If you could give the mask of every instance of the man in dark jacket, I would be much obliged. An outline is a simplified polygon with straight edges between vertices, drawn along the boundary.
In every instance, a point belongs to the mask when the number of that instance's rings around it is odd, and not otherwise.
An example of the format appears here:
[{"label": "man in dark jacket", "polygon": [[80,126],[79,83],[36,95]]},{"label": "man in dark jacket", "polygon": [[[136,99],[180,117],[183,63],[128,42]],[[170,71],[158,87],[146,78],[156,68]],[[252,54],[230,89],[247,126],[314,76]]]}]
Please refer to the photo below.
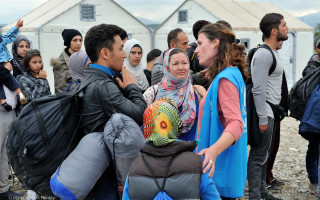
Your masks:
[{"label": "man in dark jacket", "polygon": [[314,40],[314,50],[315,50],[317,54],[313,55],[308,62],[307,65],[303,71],[302,75],[303,77],[306,76],[311,73],[320,66],[320,35],[318,35]]},{"label": "man in dark jacket", "polygon": [[[82,86],[89,85],[83,90],[84,95],[80,97],[82,107],[81,111],[83,114],[80,130],[85,134],[96,132],[102,132],[106,123],[114,112],[125,114],[131,118],[140,125],[142,125],[144,111],[147,105],[140,90],[136,84],[135,80],[128,70],[123,67],[123,61],[126,55],[123,49],[123,42],[120,37],[122,33],[122,29],[115,25],[110,25],[103,24],[92,27],[87,33],[85,39],[85,45],[86,51],[92,63],[89,68],[85,69]],[[117,185],[113,167],[110,165],[89,194],[86,199],[119,199],[117,191]],[[117,86],[113,77],[115,73],[121,71],[123,80],[116,78],[117,83],[119,87]]]},{"label": "man in dark jacket", "polygon": [[[318,196],[319,191],[318,186],[318,173],[319,151],[319,138],[316,129],[312,126],[313,131],[310,133],[306,127],[306,123],[307,124],[317,119],[315,113],[320,112],[316,109],[309,109],[313,112],[308,111],[307,107],[312,107],[307,105],[304,114],[304,115],[299,128],[299,133],[302,134],[304,133],[309,136],[309,142],[307,151],[306,156],[306,170],[308,175],[309,183],[307,186],[307,191],[308,191],[316,196]],[[314,72],[318,68],[320,67],[320,34],[314,40],[314,48],[317,53],[311,57],[307,65],[303,71],[302,75],[304,77]],[[312,104],[309,102],[311,98],[308,100],[308,104]],[[308,119],[308,123],[305,122],[307,118]],[[313,106],[316,105],[312,102]]]}]

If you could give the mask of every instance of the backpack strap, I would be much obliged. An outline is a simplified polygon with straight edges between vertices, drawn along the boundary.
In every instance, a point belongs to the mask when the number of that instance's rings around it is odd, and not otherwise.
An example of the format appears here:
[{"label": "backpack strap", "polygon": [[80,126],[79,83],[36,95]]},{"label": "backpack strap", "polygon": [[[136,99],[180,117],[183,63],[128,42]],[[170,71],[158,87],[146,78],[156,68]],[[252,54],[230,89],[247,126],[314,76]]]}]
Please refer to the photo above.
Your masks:
[{"label": "backpack strap", "polygon": [[143,160],[147,168],[151,175],[154,180],[155,184],[156,182],[157,187],[159,190],[160,191],[164,191],[166,180],[168,176],[169,170],[173,161],[175,156],[172,156],[171,158],[168,166],[166,172],[161,188],[160,187],[160,186],[157,180],[154,175],[153,171],[152,171],[150,166],[146,160],[143,154],[141,154]]},{"label": "backpack strap", "polygon": [[270,76],[275,70],[277,63],[276,57],[275,56],[272,50],[268,45],[264,44],[261,45],[257,47],[260,48],[264,48],[270,51],[272,55],[273,59],[273,62],[271,67],[270,67],[268,75]]},{"label": "backpack strap", "polygon": [[80,81],[71,81],[70,83],[69,81],[67,88],[63,91],[69,91],[72,84],[77,83],[75,84],[80,84]]},{"label": "backpack strap", "polygon": [[194,51],[191,58],[191,62],[192,62],[195,56],[195,52]]},{"label": "backpack strap", "polygon": [[[89,101],[85,104],[84,109],[78,120],[78,122],[72,136],[69,144],[68,145],[67,150],[66,150],[62,160],[59,166],[59,169],[62,163],[65,159],[67,155],[67,153],[76,134],[80,125],[80,123],[82,119],[87,107],[89,103]],[[78,85],[76,89],[74,90],[76,91],[72,91],[74,96],[76,96],[81,91],[89,85],[90,84],[87,84],[81,87],[81,83],[80,85]],[[89,99],[90,101],[93,95],[94,89],[93,89],[89,97]],[[95,88],[98,82],[99,81],[95,82],[94,87]]]}]

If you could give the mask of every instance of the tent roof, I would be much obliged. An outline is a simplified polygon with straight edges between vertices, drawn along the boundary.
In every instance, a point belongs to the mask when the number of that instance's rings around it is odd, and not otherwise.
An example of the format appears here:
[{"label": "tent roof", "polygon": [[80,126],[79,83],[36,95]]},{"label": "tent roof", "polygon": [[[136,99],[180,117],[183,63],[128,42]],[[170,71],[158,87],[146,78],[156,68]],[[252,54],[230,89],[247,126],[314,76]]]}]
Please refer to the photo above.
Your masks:
[{"label": "tent roof", "polygon": [[213,0],[212,0],[196,0],[199,4],[220,19],[229,22],[235,30],[259,30],[259,25],[260,21],[265,14],[270,13],[279,13],[283,15],[286,22],[288,26],[291,31],[313,31],[312,27],[308,25],[271,3],[267,2],[254,2],[250,1],[246,2],[240,1]]},{"label": "tent roof", "polygon": [[185,3],[189,1],[193,1],[197,3],[204,9],[205,9],[217,18],[221,20],[224,20],[231,24],[233,30],[247,30],[260,31],[259,26],[260,21],[265,14],[270,13],[279,13],[283,15],[286,22],[288,26],[290,31],[313,31],[312,27],[308,25],[271,3],[265,2],[254,2],[250,1],[244,2],[245,1],[223,0],[185,0],[160,26],[158,26],[156,30],[158,30],[164,23],[170,19],[173,14],[179,10]]},{"label": "tent roof", "polygon": [[[74,6],[83,1],[84,0],[49,0],[44,3],[27,14],[20,19],[24,19],[24,26],[19,30],[24,31],[33,31],[37,30],[47,23],[63,13],[67,11],[73,7]],[[130,15],[138,21],[144,26],[149,29],[146,25],[141,22],[134,16],[122,7],[117,3],[115,1],[111,0],[113,3],[121,8]],[[2,30],[4,32],[8,31],[10,28],[16,25],[16,21],[15,21],[10,24],[6,25]]]}]

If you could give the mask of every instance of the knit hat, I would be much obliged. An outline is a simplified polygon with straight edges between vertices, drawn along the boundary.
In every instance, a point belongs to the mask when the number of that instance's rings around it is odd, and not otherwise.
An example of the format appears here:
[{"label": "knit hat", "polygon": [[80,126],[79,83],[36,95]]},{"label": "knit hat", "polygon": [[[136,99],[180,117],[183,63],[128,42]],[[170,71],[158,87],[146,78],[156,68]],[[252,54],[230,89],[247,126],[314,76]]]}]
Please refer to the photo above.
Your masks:
[{"label": "knit hat", "polygon": [[314,38],[314,46],[317,47],[319,46],[320,42],[320,33],[318,36]]},{"label": "knit hat", "polygon": [[80,35],[82,37],[81,33],[77,30],[73,29],[64,29],[62,32],[62,36],[64,41],[64,45],[68,48],[70,47],[70,44],[72,40],[72,38],[78,35]]},{"label": "knit hat", "polygon": [[169,98],[164,97],[156,101],[152,104],[148,106],[144,113],[143,125],[144,137],[154,144],[156,146],[164,146],[178,139],[180,133],[179,129],[181,125],[179,118],[178,109],[175,103]]},{"label": "knit hat", "polygon": [[79,79],[80,83],[83,79],[85,66],[87,61],[88,56],[85,51],[80,50],[80,51],[73,53],[70,57],[68,62],[68,66],[70,70],[70,74],[71,74],[73,80],[78,81]]}]

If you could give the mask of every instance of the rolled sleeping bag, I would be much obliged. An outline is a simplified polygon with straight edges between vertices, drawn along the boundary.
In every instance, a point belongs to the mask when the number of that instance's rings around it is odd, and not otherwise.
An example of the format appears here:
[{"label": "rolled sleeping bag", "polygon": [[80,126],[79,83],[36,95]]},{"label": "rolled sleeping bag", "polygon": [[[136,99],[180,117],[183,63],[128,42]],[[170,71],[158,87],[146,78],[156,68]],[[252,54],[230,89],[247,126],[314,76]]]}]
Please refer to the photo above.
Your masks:
[{"label": "rolled sleeping bag", "polygon": [[51,189],[54,194],[58,197],[64,200],[69,200],[84,199],[92,189],[98,180],[105,170],[109,165],[110,161],[110,154],[108,149],[104,141],[102,132],[94,132],[96,133],[91,133],[82,138],[78,145],[70,155],[65,159],[61,165],[57,170],[52,176],[50,182]]},{"label": "rolled sleeping bag", "polygon": [[[127,175],[131,164],[138,154],[139,154],[140,150],[145,144],[145,140],[142,132],[139,126],[134,120],[127,116],[119,113],[114,113],[106,124],[104,130],[104,138],[107,145],[111,154],[111,158],[115,164],[117,179],[119,184],[124,185],[126,180]],[[112,146],[114,141],[114,147]]]}]

